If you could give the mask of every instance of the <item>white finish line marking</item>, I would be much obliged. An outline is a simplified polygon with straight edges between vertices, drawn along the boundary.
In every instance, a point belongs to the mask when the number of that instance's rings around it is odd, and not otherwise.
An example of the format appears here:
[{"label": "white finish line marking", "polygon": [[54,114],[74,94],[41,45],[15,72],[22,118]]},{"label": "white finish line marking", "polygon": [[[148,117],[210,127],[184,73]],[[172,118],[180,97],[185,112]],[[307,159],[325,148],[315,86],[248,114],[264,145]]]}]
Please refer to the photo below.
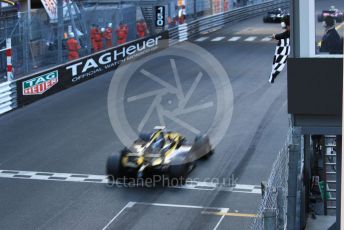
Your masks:
[{"label": "white finish line marking", "polygon": [[249,42],[253,41],[258,37],[254,36],[251,36],[247,38],[243,41],[248,41]]},{"label": "white finish line marking", "polygon": [[[24,171],[12,170],[0,170],[0,178],[17,179],[35,180],[50,181],[71,182],[88,183],[105,184],[109,184],[108,176],[104,175],[98,175],[65,173],[47,172]],[[194,190],[211,191],[218,191],[240,193],[261,194],[261,187],[258,185],[254,185],[234,184],[236,185],[221,184],[210,182],[198,181],[186,180],[186,184],[179,186],[170,186],[167,188],[182,189]],[[127,184],[122,183],[118,182],[113,184],[113,186],[117,186],[125,188]],[[127,186],[133,187],[134,185],[132,184]],[[139,184],[136,186],[143,186]]]},{"label": "white finish line marking", "polygon": [[106,230],[126,209],[133,208],[137,205],[154,206],[158,207],[173,208],[197,209],[203,210],[199,214],[205,215],[209,215],[220,216],[220,218],[213,229],[213,230],[217,230],[224,218],[228,216],[229,217],[231,216],[245,218],[249,217],[250,218],[254,218],[258,216],[255,214],[240,213],[238,210],[232,210],[232,212],[229,212],[231,208],[215,207],[210,207],[194,205],[177,204],[161,203],[138,202],[136,202],[130,201],[110,220],[102,230]]},{"label": "white finish line marking", "polygon": [[273,40],[272,39],[272,37],[266,37],[260,40],[264,42],[265,42]]},{"label": "white finish line marking", "polygon": [[206,40],[210,37],[201,37],[195,40],[197,42],[201,42]]},{"label": "white finish line marking", "polygon": [[242,37],[236,36],[231,38],[227,41],[237,41]]},{"label": "white finish line marking", "polygon": [[[229,210],[229,208],[213,207],[200,206],[190,205],[171,204],[165,203],[158,203],[140,202],[134,202],[135,204],[142,205],[152,206],[165,207],[180,208],[197,209],[213,210],[221,212],[225,212]],[[133,203],[132,201],[131,203]]]},{"label": "white finish line marking", "polygon": [[219,41],[223,40],[225,37],[217,37],[211,40],[212,42]]}]

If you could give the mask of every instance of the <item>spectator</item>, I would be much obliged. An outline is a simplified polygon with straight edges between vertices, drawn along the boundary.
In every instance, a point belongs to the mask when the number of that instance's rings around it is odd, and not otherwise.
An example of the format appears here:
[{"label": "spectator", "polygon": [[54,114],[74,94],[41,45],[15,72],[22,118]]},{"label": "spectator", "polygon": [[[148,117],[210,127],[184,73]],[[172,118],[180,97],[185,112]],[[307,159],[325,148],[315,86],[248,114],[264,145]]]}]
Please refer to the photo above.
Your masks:
[{"label": "spectator", "polygon": [[102,35],[100,31],[98,26],[97,25],[93,25],[91,29],[90,35],[91,37],[93,52],[97,52],[103,49],[102,39]]},{"label": "spectator", "polygon": [[229,4],[228,0],[224,0],[224,12],[227,12],[229,9]]},{"label": "spectator", "polygon": [[182,5],[181,8],[178,13],[179,20],[179,24],[184,24],[184,23],[186,19],[186,9],[185,5]]},{"label": "spectator", "polygon": [[79,51],[81,47],[80,46],[77,40],[74,38],[75,36],[73,32],[72,31],[69,35],[70,37],[67,42],[67,46],[69,53],[68,57],[69,61],[74,60],[79,58]]},{"label": "spectator", "polygon": [[145,37],[146,33],[148,33],[147,25],[146,24],[144,20],[139,20],[136,25],[137,35],[138,38],[142,38]]},{"label": "spectator", "polygon": [[343,43],[342,45],[341,39],[338,33],[335,28],[335,20],[331,16],[327,16],[324,21],[325,33],[322,39],[320,50],[320,52],[326,52],[332,54],[338,54],[342,53]]},{"label": "spectator", "polygon": [[175,22],[174,17],[168,16],[168,24],[169,28],[172,28],[176,26],[176,20]]},{"label": "spectator", "polygon": [[95,49],[97,45],[96,46],[95,39],[95,35],[97,31],[96,26],[95,24],[92,24],[90,32],[90,37],[92,45],[93,52],[95,52]]},{"label": "spectator", "polygon": [[128,25],[121,22],[119,26],[116,31],[117,37],[117,43],[118,45],[126,43],[128,32],[129,28],[128,30]]},{"label": "spectator", "polygon": [[104,37],[106,42],[106,48],[109,48],[113,46],[112,40],[113,36],[112,23],[108,23],[108,27],[105,30],[103,34]]}]

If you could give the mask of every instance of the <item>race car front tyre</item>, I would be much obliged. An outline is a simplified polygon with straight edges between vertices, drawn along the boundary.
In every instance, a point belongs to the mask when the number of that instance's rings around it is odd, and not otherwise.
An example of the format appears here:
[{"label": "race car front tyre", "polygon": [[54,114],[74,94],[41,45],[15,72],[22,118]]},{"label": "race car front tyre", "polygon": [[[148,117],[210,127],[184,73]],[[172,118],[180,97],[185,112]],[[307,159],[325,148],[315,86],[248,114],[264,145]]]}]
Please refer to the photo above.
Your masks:
[{"label": "race car front tyre", "polygon": [[122,175],[123,177],[123,170],[121,164],[121,154],[117,154],[119,155],[113,155],[109,157],[108,156],[106,167],[106,174],[110,177],[108,178],[113,180],[121,177]]}]

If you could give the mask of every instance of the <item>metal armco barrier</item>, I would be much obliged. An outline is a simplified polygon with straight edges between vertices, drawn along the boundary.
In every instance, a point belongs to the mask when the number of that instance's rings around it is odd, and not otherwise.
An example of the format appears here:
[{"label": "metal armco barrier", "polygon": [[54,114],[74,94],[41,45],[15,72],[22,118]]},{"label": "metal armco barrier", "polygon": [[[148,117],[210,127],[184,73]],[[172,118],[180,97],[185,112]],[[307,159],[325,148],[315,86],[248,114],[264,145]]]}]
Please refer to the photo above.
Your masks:
[{"label": "metal armco barrier", "polygon": [[0,86],[0,114],[3,114],[17,108],[17,102],[16,98],[17,98],[16,86],[15,82],[7,81],[8,82],[1,83]]},{"label": "metal armco barrier", "polygon": [[289,6],[289,0],[274,0],[254,5],[238,8],[230,11],[209,16],[189,22],[186,24],[179,25],[169,30],[170,34],[170,45],[173,45],[181,41],[184,41],[188,39],[201,33],[211,32],[221,28],[227,23],[232,22],[238,21],[254,17],[261,14],[273,9],[280,8],[285,8]]},{"label": "metal armco barrier", "polygon": [[178,41],[180,42],[188,40],[188,24],[186,23],[183,24],[178,26]]}]

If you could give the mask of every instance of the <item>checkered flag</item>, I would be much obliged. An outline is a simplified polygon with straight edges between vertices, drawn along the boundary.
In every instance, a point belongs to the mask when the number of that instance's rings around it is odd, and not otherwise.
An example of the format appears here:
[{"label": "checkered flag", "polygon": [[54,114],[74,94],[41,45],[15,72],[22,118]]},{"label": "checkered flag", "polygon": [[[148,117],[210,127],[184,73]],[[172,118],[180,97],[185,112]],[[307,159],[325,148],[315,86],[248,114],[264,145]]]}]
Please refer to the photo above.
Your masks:
[{"label": "checkered flag", "polygon": [[273,62],[272,71],[269,80],[270,83],[274,83],[274,81],[277,76],[283,69],[286,63],[288,56],[290,53],[290,38],[280,39],[279,41],[276,48],[274,57]]}]

